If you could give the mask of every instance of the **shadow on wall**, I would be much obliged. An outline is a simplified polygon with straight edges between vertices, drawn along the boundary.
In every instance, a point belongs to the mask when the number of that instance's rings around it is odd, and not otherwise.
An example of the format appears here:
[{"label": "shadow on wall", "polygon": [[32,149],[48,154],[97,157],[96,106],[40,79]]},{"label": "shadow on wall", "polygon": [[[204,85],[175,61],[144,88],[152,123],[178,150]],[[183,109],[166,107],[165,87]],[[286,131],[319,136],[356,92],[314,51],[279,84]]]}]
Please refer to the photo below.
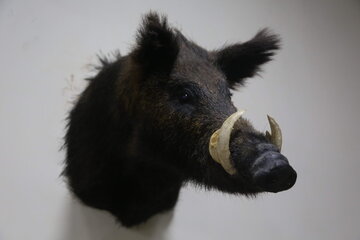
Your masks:
[{"label": "shadow on wall", "polygon": [[60,232],[63,234],[59,239],[75,240],[112,240],[116,239],[139,240],[147,239],[152,240],[163,240],[168,239],[167,230],[173,218],[173,211],[168,212],[163,214],[159,214],[153,217],[147,222],[136,227],[130,228],[126,228],[120,225],[111,214],[105,211],[98,210],[84,206],[76,200],[68,196],[64,210],[65,219],[64,230]]}]

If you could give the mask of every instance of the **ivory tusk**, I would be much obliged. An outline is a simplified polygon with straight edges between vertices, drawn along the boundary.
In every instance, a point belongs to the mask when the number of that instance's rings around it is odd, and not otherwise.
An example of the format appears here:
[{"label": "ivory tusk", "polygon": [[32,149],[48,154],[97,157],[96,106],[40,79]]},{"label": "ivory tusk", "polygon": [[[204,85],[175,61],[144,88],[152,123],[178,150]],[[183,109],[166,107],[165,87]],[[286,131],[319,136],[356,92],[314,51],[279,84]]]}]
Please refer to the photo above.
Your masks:
[{"label": "ivory tusk", "polygon": [[209,145],[209,151],[212,158],[217,162],[222,165],[225,171],[231,175],[233,175],[236,173],[236,169],[231,161],[230,156],[229,143],[232,130],[235,123],[241,116],[245,111],[241,110],[234,113],[227,118],[222,125],[221,128],[214,132],[210,138]]},{"label": "ivory tusk", "polygon": [[274,119],[268,115],[267,115],[270,126],[271,132],[270,134],[267,130],[266,133],[266,137],[268,138],[271,143],[278,147],[279,151],[281,151],[282,145],[282,133],[280,127]]}]

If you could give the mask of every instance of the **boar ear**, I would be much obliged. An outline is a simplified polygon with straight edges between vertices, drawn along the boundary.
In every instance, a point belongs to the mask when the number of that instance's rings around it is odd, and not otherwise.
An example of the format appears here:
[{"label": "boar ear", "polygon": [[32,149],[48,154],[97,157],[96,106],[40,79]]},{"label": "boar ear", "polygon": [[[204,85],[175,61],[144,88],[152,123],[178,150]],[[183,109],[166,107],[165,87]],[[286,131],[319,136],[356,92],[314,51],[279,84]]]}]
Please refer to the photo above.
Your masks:
[{"label": "boar ear", "polygon": [[142,25],[139,30],[137,36],[137,44],[134,50],[134,55],[135,61],[141,65],[141,69],[147,74],[152,73],[169,73],[171,70],[178,54],[179,48],[174,30],[169,27],[165,16],[160,16],[153,12],[151,12],[144,16]]},{"label": "boar ear", "polygon": [[280,41],[278,36],[270,33],[268,29],[263,29],[256,34],[252,39],[244,43],[231,45],[224,48],[215,52],[216,58],[216,62],[225,75],[228,81],[231,88],[234,89],[238,85],[244,84],[245,77],[246,78],[252,77],[260,71],[260,66],[265,63],[271,60],[271,58],[274,54],[274,51],[280,49],[279,43]]}]

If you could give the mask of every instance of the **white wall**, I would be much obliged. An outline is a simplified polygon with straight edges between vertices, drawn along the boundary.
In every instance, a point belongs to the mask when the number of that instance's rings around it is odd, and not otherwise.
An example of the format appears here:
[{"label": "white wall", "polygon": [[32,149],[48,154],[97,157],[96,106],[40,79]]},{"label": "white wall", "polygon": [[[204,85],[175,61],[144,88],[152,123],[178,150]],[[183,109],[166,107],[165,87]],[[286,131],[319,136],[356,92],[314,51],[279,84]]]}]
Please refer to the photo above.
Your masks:
[{"label": "white wall", "polygon": [[[0,0],[0,239],[9,240],[27,239],[60,240],[135,239],[168,239],[172,240],[199,239],[360,239],[359,149],[360,145],[360,71],[360,2],[355,0],[297,1],[293,0],[255,1],[250,0],[234,1],[97,1],[25,1]],[[89,75],[86,65],[95,62],[96,53],[119,49],[125,54],[133,42],[141,14],[150,9],[160,10],[169,15],[170,22],[183,29],[184,33],[203,46],[212,49],[220,46],[225,42],[243,41],[249,39],[260,27],[269,26],[283,37],[283,49],[273,62],[267,65],[261,78],[256,78],[233,96],[237,106],[248,110],[247,116],[259,130],[267,130],[266,113],[273,115],[282,126],[285,140],[283,151],[298,173],[298,181],[291,190],[277,194],[263,194],[254,200],[195,189],[191,186],[183,189],[175,212],[153,218],[148,224],[130,230],[120,227],[109,214],[82,206],[71,199],[60,175],[64,153],[59,151],[64,133],[65,118],[69,99],[77,89],[68,90],[72,78],[75,86],[81,85],[84,77]]]}]

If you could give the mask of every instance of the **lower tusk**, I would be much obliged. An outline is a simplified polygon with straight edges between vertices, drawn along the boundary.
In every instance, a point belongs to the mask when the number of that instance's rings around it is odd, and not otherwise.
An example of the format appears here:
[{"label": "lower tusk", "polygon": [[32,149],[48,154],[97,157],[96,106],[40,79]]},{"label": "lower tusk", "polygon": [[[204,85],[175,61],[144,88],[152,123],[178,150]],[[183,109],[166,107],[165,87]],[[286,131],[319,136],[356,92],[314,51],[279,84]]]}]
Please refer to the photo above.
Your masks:
[{"label": "lower tusk", "polygon": [[281,151],[282,145],[282,133],[280,127],[274,119],[268,115],[268,119],[270,126],[271,132],[270,134],[267,130],[266,132],[266,136],[272,144],[273,144],[278,147],[279,151]]},{"label": "lower tusk", "polygon": [[217,162],[222,165],[225,171],[231,175],[233,175],[237,172],[230,158],[230,153],[229,146],[230,138],[233,127],[236,122],[241,116],[245,111],[241,110],[236,112],[228,117],[224,122],[221,127],[221,128],[214,132],[210,138],[209,145],[209,151],[212,158]]}]

